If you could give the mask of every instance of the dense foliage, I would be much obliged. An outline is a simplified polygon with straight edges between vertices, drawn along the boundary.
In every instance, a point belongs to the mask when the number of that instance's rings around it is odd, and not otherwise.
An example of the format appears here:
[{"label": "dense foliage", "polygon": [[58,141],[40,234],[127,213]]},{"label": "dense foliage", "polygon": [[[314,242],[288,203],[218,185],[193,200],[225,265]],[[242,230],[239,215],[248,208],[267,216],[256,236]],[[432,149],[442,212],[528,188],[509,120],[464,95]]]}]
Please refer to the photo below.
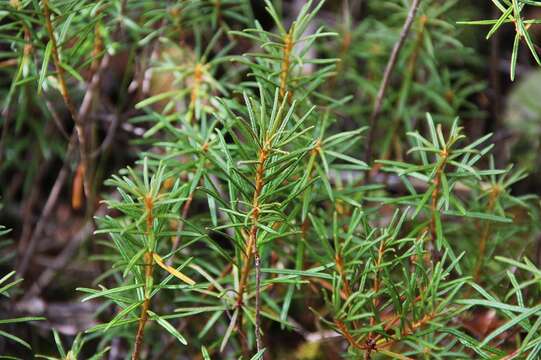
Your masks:
[{"label": "dense foliage", "polygon": [[[508,110],[503,110],[510,81],[535,74],[538,56],[536,10],[541,1],[495,0],[477,3],[438,0],[302,1],[193,0],[173,1],[4,0],[0,5],[0,64],[2,101],[0,167],[3,224],[14,228],[2,246],[0,293],[5,296],[0,313],[0,351],[6,358],[89,359],[234,359],[357,359],[537,359],[541,354],[541,273],[538,254],[539,210],[535,179],[527,180],[527,172],[538,172],[539,106],[511,93]],[[523,119],[511,110],[518,108],[531,117]],[[491,42],[481,42],[483,26]]]}]

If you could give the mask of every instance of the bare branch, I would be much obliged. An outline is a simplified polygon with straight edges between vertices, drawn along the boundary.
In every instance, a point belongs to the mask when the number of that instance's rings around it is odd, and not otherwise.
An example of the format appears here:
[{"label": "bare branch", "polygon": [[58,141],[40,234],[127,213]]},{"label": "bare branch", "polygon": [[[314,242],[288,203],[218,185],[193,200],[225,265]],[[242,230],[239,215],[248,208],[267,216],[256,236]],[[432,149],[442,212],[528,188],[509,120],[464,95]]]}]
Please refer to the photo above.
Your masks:
[{"label": "bare branch", "polygon": [[374,138],[377,134],[377,121],[380,114],[384,97],[390,81],[390,78],[397,62],[398,56],[404,44],[416,15],[417,10],[419,6],[420,0],[414,0],[409,11],[398,40],[395,44],[388,62],[386,66],[383,78],[375,101],[374,108],[369,120],[370,127],[365,156],[366,162],[369,163],[372,161],[372,150]]}]

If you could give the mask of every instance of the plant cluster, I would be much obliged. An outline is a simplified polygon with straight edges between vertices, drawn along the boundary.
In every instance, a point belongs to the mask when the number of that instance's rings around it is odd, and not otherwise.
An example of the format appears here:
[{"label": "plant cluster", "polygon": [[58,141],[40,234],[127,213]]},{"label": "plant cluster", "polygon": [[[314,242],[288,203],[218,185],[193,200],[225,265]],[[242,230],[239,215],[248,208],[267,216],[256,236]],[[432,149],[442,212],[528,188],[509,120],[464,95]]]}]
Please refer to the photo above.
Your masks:
[{"label": "plant cluster", "polygon": [[[436,359],[459,358],[536,359],[541,351],[540,269],[526,255],[531,251],[539,214],[536,195],[516,195],[515,185],[525,178],[525,171],[496,165],[491,134],[472,136],[460,125],[460,116],[473,123],[487,116],[473,96],[486,91],[480,77],[478,55],[459,41],[460,29],[448,20],[457,12],[458,2],[434,0],[345,2],[299,1],[192,0],[176,2],[162,1],[14,0],[1,5],[0,70],[10,75],[5,91],[0,157],[2,182],[16,171],[22,180],[1,192],[8,203],[25,193],[29,215],[39,194],[33,183],[47,177],[49,168],[61,168],[36,223],[26,222],[16,261],[19,277],[29,272],[46,226],[67,182],[71,179],[71,207],[84,224],[80,238],[82,256],[91,256],[101,270],[93,284],[77,284],[81,302],[98,304],[94,325],[83,330],[67,353],[57,330],[52,333],[61,359],[94,358],[168,359],[201,357],[257,359],[294,358]],[[492,0],[502,14],[497,20],[471,21],[467,24],[492,25],[488,38],[507,22],[516,26],[510,72],[514,79],[519,41],[524,40],[537,63],[539,57],[528,28],[539,21],[523,19],[522,11],[541,2],[521,0]],[[4,285],[16,272],[11,272],[0,280],[1,294],[22,280]],[[29,348],[27,341],[0,329],[0,335]],[[41,316],[0,320],[0,324],[41,320]],[[64,262],[75,254],[78,245],[70,243],[63,251]],[[296,352],[275,340],[293,338]]]}]

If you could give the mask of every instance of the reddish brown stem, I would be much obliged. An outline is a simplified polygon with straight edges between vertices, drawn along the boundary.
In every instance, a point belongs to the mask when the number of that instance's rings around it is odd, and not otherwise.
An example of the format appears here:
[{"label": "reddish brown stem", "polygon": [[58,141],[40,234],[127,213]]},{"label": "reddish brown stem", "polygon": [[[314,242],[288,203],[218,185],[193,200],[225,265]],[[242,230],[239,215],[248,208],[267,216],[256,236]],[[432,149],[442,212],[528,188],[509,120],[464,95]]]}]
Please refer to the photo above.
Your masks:
[{"label": "reddish brown stem", "polygon": [[343,284],[342,290],[348,299],[350,297],[352,293],[350,285],[345,272],[344,269],[344,265],[343,260],[340,254],[336,254],[335,261],[338,273],[339,274]]},{"label": "reddish brown stem", "polygon": [[85,170],[84,166],[81,162],[77,168],[75,176],[73,181],[72,188],[72,208],[76,210],[80,209],[83,201],[84,183]]},{"label": "reddish brown stem", "polygon": [[[138,324],[135,340],[134,349],[132,355],[132,360],[139,360],[140,354],[143,344],[144,331],[148,318],[148,311],[150,307],[150,300],[151,302],[150,294],[152,289],[148,285],[152,285],[154,261],[152,251],[147,251],[144,255],[144,300],[141,306],[141,312]],[[152,236],[153,216],[153,199],[151,195],[147,194],[144,199],[144,205],[146,212],[146,235],[150,237]]]},{"label": "reddish brown stem", "polygon": [[248,242],[246,246],[244,262],[239,285],[239,289],[237,297],[237,306],[241,307],[243,300],[243,296],[245,289],[249,271],[250,271],[252,257],[257,235],[257,222],[259,218],[260,211],[259,206],[259,199],[264,183],[264,168],[268,153],[266,149],[262,149],[259,154],[259,158],[258,165],[256,170],[255,187],[252,204],[253,211],[252,214],[252,225],[249,232]]},{"label": "reddish brown stem", "polygon": [[[400,338],[403,338],[412,334],[419,329],[435,318],[435,314],[426,314],[423,318],[407,327],[402,331]],[[390,339],[386,339],[376,344],[377,348],[388,347],[394,344],[398,341],[395,337]]]},{"label": "reddish brown stem", "polygon": [[[350,346],[360,350],[365,350],[367,355],[365,358],[370,358],[370,352],[376,352],[382,348],[391,346],[400,340],[395,338],[375,340],[377,339],[370,339],[364,344],[354,338],[347,328],[347,326],[341,321],[335,319],[335,324]],[[435,314],[426,314],[423,318],[409,326],[405,327],[401,334],[400,338],[403,338],[412,334],[419,329],[435,318]]]},{"label": "reddish brown stem", "polygon": [[143,343],[144,333],[145,326],[148,320],[148,311],[150,307],[149,289],[146,288],[147,279],[152,278],[153,274],[153,256],[152,252],[148,252],[144,254],[145,278],[145,298],[143,303],[141,307],[141,312],[139,320],[138,325],[135,341],[134,350],[132,354],[132,360],[139,360]]},{"label": "reddish brown stem", "polygon": [[[256,169],[255,182],[255,189],[252,201],[252,224],[249,231],[248,240],[244,254],[244,261],[239,284],[239,288],[237,298],[237,307],[240,308],[243,304],[243,297],[247,283],[248,276],[251,268],[252,257],[254,254],[257,261],[256,266],[259,266],[259,256],[256,241],[257,243],[257,237],[258,229],[257,225],[260,213],[260,205],[259,198],[264,185],[264,180],[265,164],[268,157],[268,150],[265,146],[259,153],[258,164]],[[261,346],[260,329],[256,325],[256,339],[259,347]],[[238,327],[240,330],[242,323],[242,312],[240,312],[238,318]],[[256,309],[256,324],[259,325],[259,309]],[[257,267],[258,273],[255,277],[259,277],[259,267]]]},{"label": "reddish brown stem", "polygon": [[366,345],[362,344],[361,344],[356,340],[354,338],[349,331],[346,326],[343,322],[339,320],[335,320],[334,322],[340,332],[352,347],[353,347],[360,350],[365,350],[367,349]]}]

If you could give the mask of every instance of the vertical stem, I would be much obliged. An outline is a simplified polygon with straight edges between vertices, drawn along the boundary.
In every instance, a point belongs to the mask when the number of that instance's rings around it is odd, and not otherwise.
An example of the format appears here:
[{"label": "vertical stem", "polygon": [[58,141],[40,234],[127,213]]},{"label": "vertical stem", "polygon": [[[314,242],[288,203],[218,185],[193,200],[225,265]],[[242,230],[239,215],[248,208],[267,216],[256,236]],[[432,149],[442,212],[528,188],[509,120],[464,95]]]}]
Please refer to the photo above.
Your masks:
[{"label": "vertical stem", "polygon": [[436,224],[436,214],[439,212],[438,207],[438,202],[440,197],[441,187],[441,179],[449,154],[448,150],[445,147],[440,153],[440,161],[438,166],[436,170],[434,181],[434,188],[431,195],[431,209],[430,232],[430,241],[431,239],[430,247],[434,256],[436,246],[435,245],[437,237]]},{"label": "vertical stem", "polygon": [[256,308],[255,321],[255,332],[256,346],[257,352],[261,351],[263,346],[261,335],[261,324],[260,313],[261,307],[260,290],[261,276],[260,259],[258,251],[256,245],[254,248],[254,259],[256,275],[256,289],[255,304]]},{"label": "vertical stem", "polygon": [[[256,285],[257,289],[256,296],[256,341],[258,344],[258,350],[263,345],[260,336],[259,320],[260,310],[258,307],[259,297],[259,283],[258,276],[260,279],[260,261],[257,246],[257,237],[258,229],[257,225],[260,213],[260,205],[259,198],[264,185],[264,178],[265,164],[268,157],[268,150],[266,146],[260,150],[258,160],[258,165],[256,169],[255,182],[255,189],[252,201],[252,224],[249,231],[248,240],[246,247],[243,267],[239,284],[239,288],[237,298],[237,307],[241,307],[243,303],[243,297],[246,286],[249,273],[250,272],[252,256],[255,258],[256,274]],[[242,322],[242,317],[239,311],[238,324],[240,329]]]},{"label": "vertical stem", "polygon": [[[141,312],[139,320],[135,339],[134,350],[132,354],[132,360],[138,360],[139,358],[143,343],[144,333],[145,326],[148,320],[148,311],[150,307],[150,303],[151,299],[150,296],[153,284],[153,270],[154,264],[153,255],[153,251],[149,250],[144,255],[144,300],[141,306]],[[147,228],[146,230],[150,249],[153,245],[154,241],[153,224],[153,199],[149,193],[144,200],[144,204],[146,211],[146,224]]]},{"label": "vertical stem", "polygon": [[[379,303],[379,299],[377,295],[380,289],[381,284],[380,281],[380,276],[379,278],[380,273],[379,268],[382,262],[385,249],[385,239],[382,240],[378,249],[378,258],[375,265],[376,271],[372,289],[374,294],[373,304],[375,311],[379,313],[378,309]],[[372,327],[375,325],[376,321],[375,315],[370,318],[370,326]],[[371,331],[368,335],[368,339],[367,342],[370,343],[374,341],[373,334]],[[367,353],[368,358],[370,358],[370,350],[368,350]]]},{"label": "vertical stem", "polygon": [[142,348],[143,342],[144,332],[145,326],[148,320],[148,311],[150,307],[150,288],[146,285],[152,283],[153,271],[153,252],[148,252],[144,254],[145,278],[145,298],[143,303],[141,307],[141,312],[136,335],[135,341],[134,350],[132,354],[132,360],[138,360],[140,357],[140,353]]},{"label": "vertical stem", "polygon": [[350,297],[352,293],[350,285],[345,272],[344,270],[344,266],[343,259],[340,253],[337,253],[335,257],[335,261],[338,273],[339,274],[343,284],[343,289],[344,293],[348,298]]},{"label": "vertical stem", "polygon": [[72,187],[72,208],[76,210],[80,209],[82,205],[83,201],[84,182],[85,170],[84,166],[80,163],[77,168],[73,182]]}]

